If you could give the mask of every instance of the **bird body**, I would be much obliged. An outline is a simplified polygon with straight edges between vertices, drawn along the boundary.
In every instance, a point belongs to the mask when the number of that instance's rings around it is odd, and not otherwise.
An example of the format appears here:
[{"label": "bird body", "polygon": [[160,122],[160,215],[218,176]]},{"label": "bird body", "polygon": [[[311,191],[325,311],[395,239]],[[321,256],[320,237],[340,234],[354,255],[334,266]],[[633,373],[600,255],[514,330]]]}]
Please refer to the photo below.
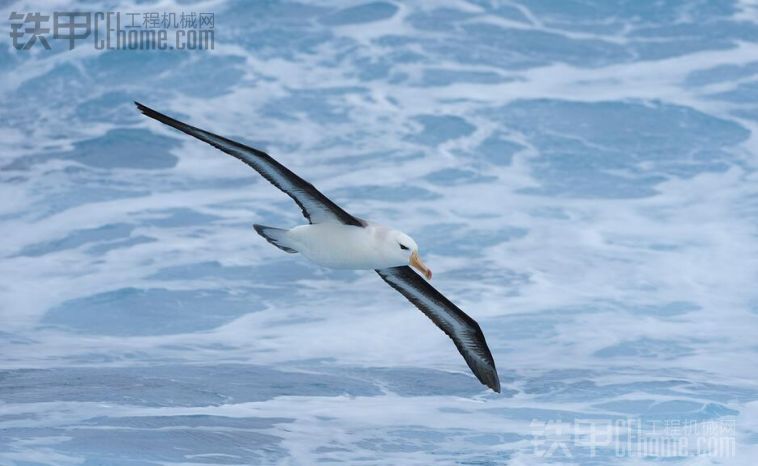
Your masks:
[{"label": "bird body", "polygon": [[300,253],[313,262],[324,267],[339,269],[378,269],[405,265],[409,262],[407,255],[395,253],[404,251],[393,238],[398,233],[380,224],[369,223],[364,227],[331,223],[316,224],[300,225],[286,231],[283,244]]},{"label": "bird body", "polygon": [[[207,143],[247,164],[275,186],[291,197],[301,209],[309,224],[287,229],[254,224],[255,231],[273,245],[290,254],[299,253],[318,265],[340,269],[374,269],[384,281],[411,302],[449,336],[476,377],[494,391],[500,392],[500,384],[494,361],[480,327],[474,320],[428,283],[432,276],[431,271],[420,258],[418,246],[410,236],[398,230],[354,217],[324,195],[312,185],[262,151],[178,121],[141,104],[136,103],[139,110],[147,116]],[[413,271],[411,267],[422,273],[426,280]]]}]

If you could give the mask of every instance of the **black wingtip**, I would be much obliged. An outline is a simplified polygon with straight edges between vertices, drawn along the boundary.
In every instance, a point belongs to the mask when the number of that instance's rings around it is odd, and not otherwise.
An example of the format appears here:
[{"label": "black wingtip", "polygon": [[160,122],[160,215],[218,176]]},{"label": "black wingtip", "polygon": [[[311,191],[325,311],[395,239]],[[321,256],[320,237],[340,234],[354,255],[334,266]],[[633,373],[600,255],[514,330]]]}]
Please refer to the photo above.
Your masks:
[{"label": "black wingtip", "polygon": [[[207,133],[199,129],[172,118],[140,103],[141,102],[133,101],[139,111],[143,114],[153,119],[200,139],[208,143],[212,144],[214,143],[209,140],[198,135],[200,133]],[[213,135],[220,140],[226,140],[223,138]],[[229,141],[230,145],[235,142]],[[219,145],[214,144],[217,148]]]},{"label": "black wingtip", "polygon": [[167,119],[168,117],[140,103],[141,102],[133,101],[139,111],[143,114],[147,116],[158,120]]},{"label": "black wingtip", "polygon": [[481,383],[497,393],[501,393],[501,387],[499,377],[497,373],[487,373],[475,372],[475,374]]},{"label": "black wingtip", "polygon": [[152,109],[140,103],[141,102],[134,101],[134,103],[138,110],[143,114],[150,117],[155,118],[156,115],[160,115],[159,113]]}]

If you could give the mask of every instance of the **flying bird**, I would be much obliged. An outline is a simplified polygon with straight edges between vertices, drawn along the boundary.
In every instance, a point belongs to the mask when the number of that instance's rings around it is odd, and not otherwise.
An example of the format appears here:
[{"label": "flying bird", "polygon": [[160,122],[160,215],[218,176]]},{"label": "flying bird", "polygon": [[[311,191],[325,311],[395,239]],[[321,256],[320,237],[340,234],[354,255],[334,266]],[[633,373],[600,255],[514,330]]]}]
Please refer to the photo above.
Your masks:
[{"label": "flying bird", "polygon": [[[470,317],[433,287],[427,280],[431,280],[432,274],[419,255],[417,242],[401,231],[355,217],[333,202],[308,182],[262,151],[189,125],[135,102],[138,109],[145,115],[207,143],[245,163],[294,200],[309,223],[286,229],[254,224],[255,231],[274,246],[288,253],[299,253],[315,263],[325,267],[345,269],[374,269],[385,282],[400,293],[419,309],[450,337],[472,371],[479,381],[496,392],[500,392],[500,384],[494,361],[480,326]],[[424,277],[415,272],[411,267],[419,271]]]}]

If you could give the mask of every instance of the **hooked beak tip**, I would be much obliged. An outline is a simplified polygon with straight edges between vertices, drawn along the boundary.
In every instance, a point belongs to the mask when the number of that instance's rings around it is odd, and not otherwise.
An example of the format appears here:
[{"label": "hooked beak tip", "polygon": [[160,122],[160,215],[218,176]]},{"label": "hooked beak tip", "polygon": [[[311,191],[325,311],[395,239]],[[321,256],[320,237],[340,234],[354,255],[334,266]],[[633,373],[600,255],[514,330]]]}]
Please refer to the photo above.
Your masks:
[{"label": "hooked beak tip", "polygon": [[417,270],[423,274],[427,280],[432,280],[432,272],[423,262],[419,256],[417,252],[414,251],[411,255],[410,261],[410,265]]}]

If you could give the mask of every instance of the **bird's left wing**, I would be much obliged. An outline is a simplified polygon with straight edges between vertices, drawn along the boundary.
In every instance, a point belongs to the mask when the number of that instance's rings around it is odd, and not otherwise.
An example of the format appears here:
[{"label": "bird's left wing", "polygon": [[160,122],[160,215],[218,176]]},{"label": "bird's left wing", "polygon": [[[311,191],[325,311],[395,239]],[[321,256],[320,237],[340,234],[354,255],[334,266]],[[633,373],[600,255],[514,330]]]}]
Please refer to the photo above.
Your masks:
[{"label": "bird's left wing", "polygon": [[483,334],[477,322],[450,301],[408,266],[402,266],[375,270],[392,288],[399,292],[417,307],[451,338],[472,371],[479,381],[496,392],[500,392],[500,384],[494,361]]},{"label": "bird's left wing", "polygon": [[356,226],[363,226],[362,222],[341,208],[316,189],[313,185],[304,180],[266,153],[259,150],[189,125],[169,117],[135,101],[138,109],[147,116],[203,141],[240,160],[255,170],[275,186],[288,195],[296,202],[310,223],[339,223]]}]

